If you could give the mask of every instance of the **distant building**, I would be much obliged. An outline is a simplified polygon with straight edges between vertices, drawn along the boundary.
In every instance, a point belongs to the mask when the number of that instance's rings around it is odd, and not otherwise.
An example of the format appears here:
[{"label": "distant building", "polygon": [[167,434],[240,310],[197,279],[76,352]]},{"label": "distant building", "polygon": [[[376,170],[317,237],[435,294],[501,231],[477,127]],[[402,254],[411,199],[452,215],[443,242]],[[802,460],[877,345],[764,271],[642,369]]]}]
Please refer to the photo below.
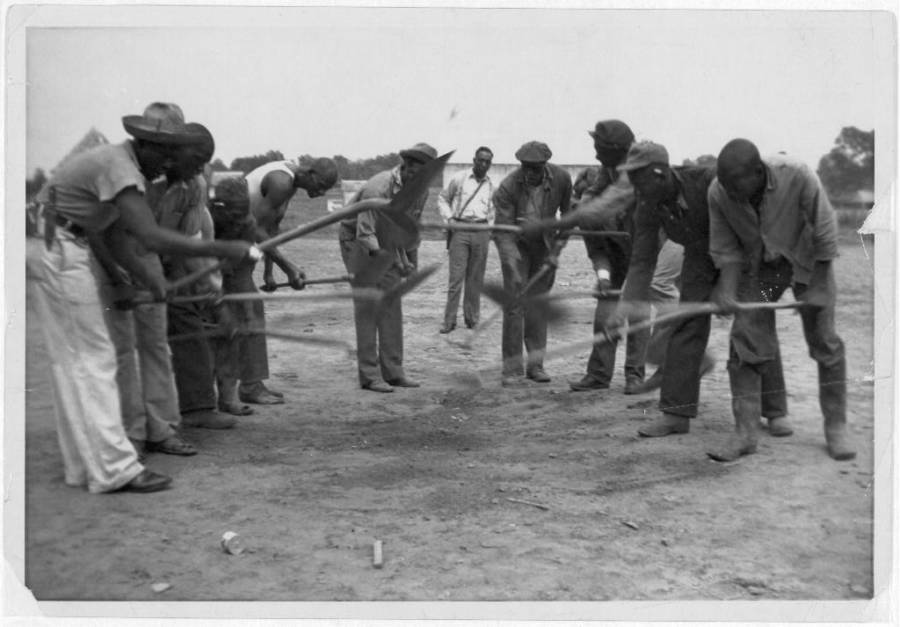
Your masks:
[{"label": "distant building", "polygon": [[[507,175],[520,166],[520,163],[493,163],[488,173],[496,184],[503,180]],[[461,170],[470,170],[472,167],[472,162],[466,163],[449,163],[445,165],[443,172],[442,187],[446,187],[447,184],[452,177]],[[594,167],[599,164],[595,162],[591,164],[555,164],[568,172],[574,181],[580,172],[586,168],[590,167]]]}]

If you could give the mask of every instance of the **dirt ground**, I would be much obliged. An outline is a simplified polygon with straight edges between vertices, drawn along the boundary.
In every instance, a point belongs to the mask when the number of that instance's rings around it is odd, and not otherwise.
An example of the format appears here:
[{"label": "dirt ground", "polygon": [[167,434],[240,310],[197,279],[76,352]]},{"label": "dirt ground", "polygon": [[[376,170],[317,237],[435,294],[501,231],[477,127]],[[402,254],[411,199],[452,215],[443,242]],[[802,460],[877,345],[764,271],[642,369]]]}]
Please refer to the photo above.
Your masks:
[{"label": "dirt ground", "polygon": [[[353,354],[346,350],[270,338],[270,386],[285,393],[286,405],[260,408],[231,431],[188,430],[185,435],[202,450],[195,458],[150,455],[149,467],[175,477],[172,490],[154,494],[93,495],[64,485],[55,431],[46,352],[32,308],[27,318],[26,583],[38,600],[493,601],[609,601],[861,599],[873,595],[873,330],[872,253],[847,237],[836,265],[839,288],[837,325],[848,349],[849,422],[858,447],[857,460],[835,463],[825,452],[814,362],[808,357],[798,317],[789,311],[777,314],[795,435],[776,439],[763,432],[758,453],[731,464],[710,462],[704,451],[731,431],[730,397],[724,363],[729,320],[714,319],[711,346],[720,361],[703,383],[701,412],[689,434],[656,439],[638,438],[637,428],[654,417],[657,394],[624,396],[621,359],[610,391],[571,393],[565,381],[582,376],[590,348],[545,363],[553,382],[521,389],[500,388],[499,318],[470,349],[463,345],[469,330],[439,335],[447,279],[443,242],[424,242],[419,264],[442,263],[439,272],[404,300],[407,374],[424,385],[385,396],[358,389]],[[269,304],[267,324],[272,329],[353,341],[351,303],[292,303]],[[285,247],[313,278],[344,273],[335,239],[303,239]],[[574,240],[563,253],[555,291],[589,289],[593,283],[582,244]],[[549,349],[590,337],[593,300],[572,300],[568,319],[550,332]],[[237,557],[223,552],[218,541],[225,531],[239,532],[248,550]],[[374,540],[383,542],[384,567],[372,568]],[[487,276],[500,277],[496,251],[492,247]],[[343,286],[311,286],[310,293],[347,289]],[[154,583],[169,583],[165,592],[153,592]],[[497,308],[485,301],[483,319]]]}]

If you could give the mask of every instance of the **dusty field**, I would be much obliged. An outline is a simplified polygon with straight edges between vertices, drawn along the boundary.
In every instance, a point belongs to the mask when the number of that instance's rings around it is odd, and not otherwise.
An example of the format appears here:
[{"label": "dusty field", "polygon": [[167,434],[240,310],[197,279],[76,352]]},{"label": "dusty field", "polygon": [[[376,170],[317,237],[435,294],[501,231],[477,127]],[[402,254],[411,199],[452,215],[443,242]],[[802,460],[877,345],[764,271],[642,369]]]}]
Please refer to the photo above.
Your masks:
[{"label": "dusty field", "polygon": [[[190,459],[151,454],[148,465],[175,477],[172,490],[150,495],[92,495],[64,485],[54,429],[46,353],[32,310],[27,328],[27,583],[38,600],[494,601],[737,600],[857,599],[872,597],[873,511],[872,263],[857,242],[844,245],[837,265],[840,300],[837,325],[849,349],[849,418],[860,455],[852,462],[836,463],[825,454],[813,361],[808,358],[797,316],[778,313],[794,436],[775,440],[763,432],[758,453],[726,466],[707,460],[705,449],[733,429],[724,361],[728,320],[715,320],[711,344],[720,362],[703,384],[701,413],[690,434],[650,440],[637,437],[636,429],[655,414],[656,394],[624,397],[621,365],[609,392],[569,393],[565,380],[582,375],[589,349],[546,363],[554,382],[511,391],[499,387],[499,319],[471,350],[460,345],[469,331],[438,335],[446,285],[446,266],[404,301],[407,373],[424,387],[383,396],[357,389],[355,361],[348,352],[270,338],[271,386],[286,393],[287,405],[259,409],[231,432],[187,431],[202,453]],[[268,307],[268,325],[279,330],[353,340],[351,303],[331,305],[280,304]],[[309,277],[343,274],[335,240],[314,239],[291,243],[286,249],[303,262]],[[582,244],[574,241],[565,251],[555,290],[586,289],[592,284]],[[593,302],[573,301],[569,321],[550,332],[550,347],[589,337]],[[238,557],[224,554],[217,541],[227,529],[241,533],[249,550]],[[421,265],[444,262],[443,244],[431,241],[421,251]],[[384,568],[372,568],[372,542],[384,542]],[[488,275],[500,276],[496,250],[491,251]],[[164,593],[154,593],[152,583],[172,584]],[[346,288],[314,285],[317,292]],[[509,499],[541,503],[545,510]],[[485,302],[483,318],[495,309]]]}]

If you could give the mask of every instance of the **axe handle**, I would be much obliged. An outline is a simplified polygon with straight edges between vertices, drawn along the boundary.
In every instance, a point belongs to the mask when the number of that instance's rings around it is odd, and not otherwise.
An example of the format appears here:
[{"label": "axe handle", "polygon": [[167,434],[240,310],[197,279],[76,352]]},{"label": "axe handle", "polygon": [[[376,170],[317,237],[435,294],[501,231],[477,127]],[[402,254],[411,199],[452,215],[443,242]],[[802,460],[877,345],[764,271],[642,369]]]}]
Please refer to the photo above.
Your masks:
[{"label": "axe handle", "polygon": [[[389,205],[390,200],[379,198],[360,201],[352,204],[339,211],[321,217],[317,219],[275,236],[258,244],[257,248],[264,252],[278,245],[358,214],[364,211],[376,209],[383,209]],[[227,261],[221,260],[215,264],[188,275],[171,283],[168,291],[172,293],[199,280],[224,266]]]},{"label": "axe handle", "polygon": [[[343,275],[345,276],[314,279],[308,279],[303,281],[303,285],[328,284],[347,282],[352,281],[354,275]],[[291,283],[287,282],[275,284],[276,288],[290,287]],[[259,288],[263,289],[266,285],[260,285]]]}]

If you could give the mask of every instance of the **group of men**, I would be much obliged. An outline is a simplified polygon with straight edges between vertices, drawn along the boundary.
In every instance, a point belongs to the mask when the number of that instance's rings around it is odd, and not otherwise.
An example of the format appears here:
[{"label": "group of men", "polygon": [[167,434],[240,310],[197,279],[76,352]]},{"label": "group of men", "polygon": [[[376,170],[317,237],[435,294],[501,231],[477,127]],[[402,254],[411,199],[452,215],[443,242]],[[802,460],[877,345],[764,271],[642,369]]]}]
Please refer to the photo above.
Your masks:
[{"label": "group of men", "polygon": [[[463,318],[469,329],[479,324],[479,301],[490,239],[498,249],[506,293],[502,328],[503,386],[550,382],[544,363],[548,324],[539,300],[552,289],[560,250],[574,227],[581,231],[596,279],[595,343],[583,379],[569,383],[574,392],[609,388],[618,338],[626,337],[626,393],[649,391],[657,384],[645,379],[648,302],[664,307],[679,293],[681,303],[714,303],[716,312],[734,315],[728,363],[736,430],[727,443],[708,453],[716,460],[731,460],[755,450],[762,415],[772,435],[791,435],[773,309],[755,304],[777,301],[789,285],[794,289],[810,354],[819,366],[820,399],[829,454],[837,460],[855,456],[846,428],[846,369],[843,345],[834,328],[835,283],[832,261],[837,255],[835,215],[817,177],[807,166],[782,155],[762,159],[753,143],[737,138],[722,149],[715,169],[671,166],[664,146],[636,141],[630,127],[618,120],[603,120],[590,133],[600,166],[573,182],[566,170],[550,163],[551,149],[540,141],[527,142],[515,154],[522,165],[495,186],[488,174],[494,153],[486,146],[476,149],[472,169],[455,175],[440,195],[437,207],[448,224],[449,286],[441,333],[452,333],[464,283]],[[212,305],[190,294],[256,292],[252,269],[264,257],[263,290],[277,289],[272,266],[279,266],[292,289],[304,289],[305,273],[271,245],[255,246],[276,235],[293,194],[303,188],[311,198],[324,193],[338,181],[334,161],[320,158],[307,167],[287,161],[271,162],[238,179],[226,179],[209,190],[201,171],[215,151],[212,135],[200,124],[186,122],[178,105],[153,102],[142,115],[122,118],[131,140],[77,154],[56,170],[39,196],[46,231],[35,298],[49,353],[66,482],[97,492],[124,490],[150,492],[167,488],[172,479],[142,466],[147,451],[190,456],[198,451],[181,436],[181,427],[228,428],[251,408],[241,403],[282,404],[283,396],[265,386],[268,371],[262,300]],[[418,267],[418,224],[427,198],[427,186],[417,187],[393,218],[384,210],[438,154],[428,143],[400,151],[401,164],[368,180],[350,201],[366,208],[343,219],[339,230],[340,251],[354,286],[383,289],[383,299],[354,298],[359,386],[384,394],[397,388],[420,386],[404,374],[401,296],[395,288]],[[639,431],[648,438],[687,432],[698,407],[701,377],[712,365],[706,353],[712,311],[708,308],[655,328],[660,417]],[[134,289],[149,291],[151,299],[136,303]]]},{"label": "group of men", "polygon": [[[45,242],[36,268],[35,301],[50,358],[59,439],[67,485],[86,485],[90,492],[154,492],[169,487],[171,479],[142,465],[148,452],[193,456],[198,450],[182,436],[182,427],[228,429],[236,423],[229,414],[245,415],[253,410],[243,403],[283,404],[282,395],[264,386],[268,373],[263,311],[260,302],[218,304],[197,295],[256,291],[251,272],[262,253],[255,245],[276,233],[290,197],[301,187],[311,196],[321,195],[338,181],[334,162],[320,158],[308,166],[269,164],[241,179],[227,179],[210,190],[201,172],[214,153],[214,138],[202,124],[187,123],[179,106],[169,103],[153,103],[140,115],[124,116],[123,126],[132,139],[79,153],[60,165],[40,193]],[[293,288],[302,290],[304,274],[272,247],[267,248],[264,282],[272,289],[271,263],[281,266]],[[216,257],[228,262],[219,273]]]},{"label": "group of men", "polygon": [[[566,171],[550,163],[551,150],[542,142],[527,142],[515,155],[522,164],[499,184],[491,199],[494,225],[520,226],[517,233],[506,229],[494,231],[506,293],[511,296],[503,310],[503,386],[523,385],[523,376],[540,383],[551,381],[543,367],[547,324],[544,297],[551,290],[561,248],[573,228],[581,231],[596,278],[595,340],[584,378],[569,383],[573,392],[610,388],[617,340],[626,336],[625,393],[640,393],[661,387],[658,418],[638,431],[647,438],[686,433],[698,411],[701,379],[715,363],[707,351],[712,312],[733,316],[727,363],[736,431],[726,442],[707,451],[712,460],[730,461],[755,451],[763,417],[772,436],[792,435],[773,306],[789,286],[793,289],[810,355],[818,364],[820,399],[828,454],[839,461],[856,457],[846,427],[846,359],[834,322],[836,290],[832,261],[838,255],[836,215],[816,174],[804,164],[782,154],[763,158],[750,140],[736,139],[723,146],[715,167],[672,167],[665,147],[649,141],[637,142],[631,129],[621,120],[602,120],[589,132],[601,167],[583,172],[574,185]],[[443,333],[453,330],[456,302],[454,276],[452,271]],[[467,181],[471,190],[480,171],[475,167],[471,175],[454,177],[445,193],[450,196]],[[647,331],[648,305],[656,304],[661,315],[652,340]],[[648,381],[644,376],[644,363],[652,353],[660,367]],[[476,307],[465,312],[467,324],[477,319]],[[701,302],[713,305],[691,311],[684,309]],[[684,310],[670,304],[676,293]],[[458,194],[457,206],[464,205],[466,193]],[[445,220],[459,218],[442,209]]]}]

